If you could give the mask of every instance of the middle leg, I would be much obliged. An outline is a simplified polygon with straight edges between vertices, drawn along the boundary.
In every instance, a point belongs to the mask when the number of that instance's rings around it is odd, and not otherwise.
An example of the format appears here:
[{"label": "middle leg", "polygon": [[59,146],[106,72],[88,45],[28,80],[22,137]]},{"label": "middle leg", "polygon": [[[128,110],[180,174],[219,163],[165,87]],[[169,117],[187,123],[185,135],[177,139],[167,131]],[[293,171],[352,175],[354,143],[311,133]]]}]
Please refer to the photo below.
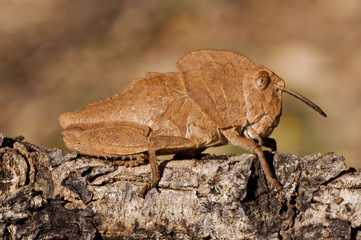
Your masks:
[{"label": "middle leg", "polygon": [[143,187],[139,193],[139,197],[144,198],[147,191],[155,186],[159,183],[160,179],[159,166],[157,162],[156,155],[157,151],[175,152],[179,150],[184,150],[192,147],[195,144],[191,140],[183,137],[175,136],[155,136],[149,138],[149,146],[148,150],[150,167],[151,167],[152,176],[151,180],[147,182],[147,184]]}]

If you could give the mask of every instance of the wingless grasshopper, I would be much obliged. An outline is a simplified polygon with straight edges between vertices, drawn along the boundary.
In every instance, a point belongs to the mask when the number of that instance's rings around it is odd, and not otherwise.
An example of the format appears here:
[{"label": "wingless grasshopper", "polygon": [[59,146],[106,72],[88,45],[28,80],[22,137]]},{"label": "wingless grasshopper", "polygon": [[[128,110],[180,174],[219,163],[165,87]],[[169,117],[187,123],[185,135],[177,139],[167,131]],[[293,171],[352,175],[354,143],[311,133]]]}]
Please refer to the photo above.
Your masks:
[{"label": "wingless grasshopper", "polygon": [[157,185],[160,179],[156,156],[187,151],[193,152],[207,148],[231,143],[257,155],[266,177],[268,184],[271,188],[280,190],[281,186],[274,177],[260,147],[264,146],[276,150],[276,141],[268,137],[274,128],[278,125],[281,114],[281,105],[282,93],[286,92],[301,100],[325,117],[325,113],[315,104],[301,95],[285,87],[284,81],[270,70],[263,66],[258,66],[246,57],[229,51],[211,50],[200,50],[189,53],[177,62],[179,72],[161,73],[150,72],[143,78],[136,79],[130,82],[128,87],[120,94],[96,103],[92,103],[79,110],[62,114],[59,118],[60,124],[64,129],[62,133],[67,148],[83,154],[107,157],[121,158],[148,158],[153,178],[140,191],[139,196],[143,198],[147,190]]}]

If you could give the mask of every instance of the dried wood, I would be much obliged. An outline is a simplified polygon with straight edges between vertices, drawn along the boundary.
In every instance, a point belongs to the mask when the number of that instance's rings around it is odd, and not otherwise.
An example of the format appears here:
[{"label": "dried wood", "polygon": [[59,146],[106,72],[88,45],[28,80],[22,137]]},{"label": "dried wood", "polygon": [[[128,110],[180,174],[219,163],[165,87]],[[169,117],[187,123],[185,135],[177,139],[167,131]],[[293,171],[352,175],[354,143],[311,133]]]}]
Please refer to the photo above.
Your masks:
[{"label": "dried wood", "polygon": [[267,160],[273,161],[276,177],[284,187],[280,193],[268,191],[265,178],[256,156],[252,154],[245,154],[237,156],[227,156],[201,155],[199,159],[177,160],[163,160],[160,164],[161,180],[157,189],[151,189],[143,200],[137,196],[140,189],[151,178],[149,165],[145,164],[135,167],[125,167],[122,161],[89,157],[47,148],[24,142],[22,138],[9,138],[0,134],[0,181],[0,238],[5,239],[267,239],[361,239],[361,172],[354,169],[347,169],[343,157],[332,153],[303,156],[265,152]]}]

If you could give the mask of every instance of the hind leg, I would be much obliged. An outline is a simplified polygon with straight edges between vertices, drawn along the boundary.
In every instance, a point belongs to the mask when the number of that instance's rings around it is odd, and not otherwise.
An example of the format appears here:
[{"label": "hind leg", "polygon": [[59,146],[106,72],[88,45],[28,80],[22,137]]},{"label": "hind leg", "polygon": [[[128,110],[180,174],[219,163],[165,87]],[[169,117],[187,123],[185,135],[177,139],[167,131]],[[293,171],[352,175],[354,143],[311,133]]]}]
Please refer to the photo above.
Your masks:
[{"label": "hind leg", "polygon": [[120,156],[120,158],[115,158],[112,162],[112,164],[117,165],[129,167],[136,167],[147,163],[149,158],[149,156],[145,153],[140,153],[138,154],[134,154],[130,155]]},{"label": "hind leg", "polygon": [[89,155],[107,157],[118,157],[141,153],[147,151],[149,143],[147,137],[150,131],[148,126],[138,124],[130,122],[103,122],[99,123],[82,123],[70,125],[65,128],[62,133],[64,141],[67,147],[68,148],[74,151]]},{"label": "hind leg", "polygon": [[158,167],[155,156],[155,150],[152,150],[148,140],[148,135],[151,129],[147,126],[129,122],[103,122],[99,123],[85,123],[75,124],[68,126],[63,130],[62,134],[67,147],[70,149],[87,155],[100,156],[107,158],[123,158],[123,160],[115,160],[114,164],[119,163],[122,165],[128,165],[126,159],[136,158],[129,166],[133,166],[143,162],[146,155],[142,153],[148,151],[149,155],[149,159],[153,175],[152,179],[143,189],[140,194],[143,198],[147,189],[155,186],[159,180],[159,174]]}]

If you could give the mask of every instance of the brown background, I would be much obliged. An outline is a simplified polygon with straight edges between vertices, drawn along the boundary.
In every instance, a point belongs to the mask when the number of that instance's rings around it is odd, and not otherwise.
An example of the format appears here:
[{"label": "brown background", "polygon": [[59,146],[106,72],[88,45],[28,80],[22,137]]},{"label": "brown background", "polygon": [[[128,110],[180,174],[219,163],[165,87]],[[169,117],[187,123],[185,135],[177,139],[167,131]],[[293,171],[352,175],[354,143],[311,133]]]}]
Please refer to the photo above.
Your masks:
[{"label": "brown background", "polygon": [[[90,102],[102,99],[120,92],[131,79],[143,76],[146,71],[168,72],[177,70],[175,66],[176,61],[190,51],[204,48],[225,49],[244,54],[258,64],[263,64],[285,79],[287,86],[303,94],[321,106],[328,115],[326,120],[294,98],[287,95],[283,98],[283,118],[271,137],[277,138],[279,151],[288,153],[305,154],[334,151],[345,156],[349,166],[361,167],[361,133],[360,129],[361,109],[361,66],[361,2],[357,0],[341,1],[337,0],[301,1],[234,1],[228,0],[206,1],[181,0],[177,1],[115,1],[75,0],[71,1],[55,0],[30,0],[26,1],[2,1],[0,11],[0,131],[9,136],[24,135],[27,141],[52,147],[64,148],[61,138],[61,129],[56,118],[63,112],[75,110]],[[234,147],[212,149],[218,152],[239,152]]]}]

